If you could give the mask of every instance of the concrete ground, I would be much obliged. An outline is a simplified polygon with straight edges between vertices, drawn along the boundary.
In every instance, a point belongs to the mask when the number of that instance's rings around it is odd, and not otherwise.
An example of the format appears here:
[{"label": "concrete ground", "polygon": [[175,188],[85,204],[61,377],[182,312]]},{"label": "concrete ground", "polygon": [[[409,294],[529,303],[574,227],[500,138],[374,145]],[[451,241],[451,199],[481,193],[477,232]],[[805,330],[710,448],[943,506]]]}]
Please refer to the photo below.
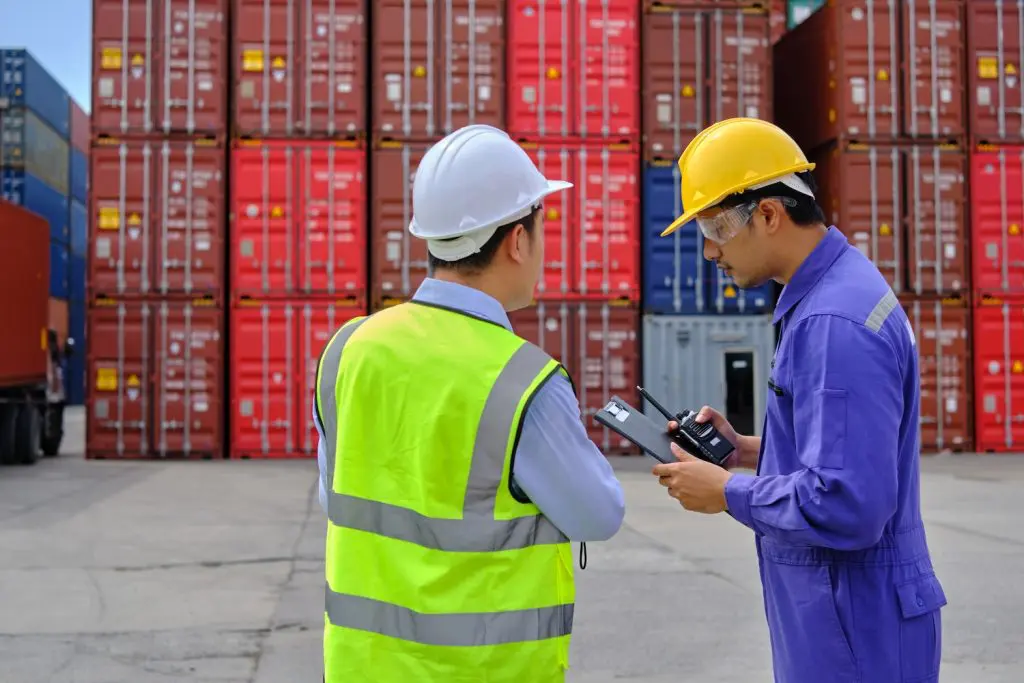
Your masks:
[{"label": "concrete ground", "polygon": [[[126,683],[205,682],[311,683],[321,678],[322,570],[324,521],[316,500],[314,462],[87,462],[82,459],[83,430],[81,409],[71,414],[66,454],[33,467],[0,467],[0,683]],[[636,458],[615,462],[629,499],[626,526],[610,543],[588,545],[589,567],[578,574],[578,599],[570,681],[582,683],[754,682],[771,680],[767,637],[751,533],[724,515],[711,517],[686,513],[651,479],[648,461]],[[951,603],[944,613],[944,683],[1018,683],[1024,679],[1024,457],[928,457],[923,475],[925,512],[935,563]]]}]

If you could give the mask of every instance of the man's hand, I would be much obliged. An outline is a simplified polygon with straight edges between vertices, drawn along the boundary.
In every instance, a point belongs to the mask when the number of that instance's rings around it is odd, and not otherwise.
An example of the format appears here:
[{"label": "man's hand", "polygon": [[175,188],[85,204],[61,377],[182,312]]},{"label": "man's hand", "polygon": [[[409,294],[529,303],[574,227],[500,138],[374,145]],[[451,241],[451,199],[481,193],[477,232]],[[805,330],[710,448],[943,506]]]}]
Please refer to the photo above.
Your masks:
[{"label": "man's hand", "polygon": [[[699,410],[694,422],[703,423],[710,421],[722,437],[731,443],[736,449],[725,464],[726,468],[730,470],[738,467],[756,469],[760,447],[760,438],[738,434],[728,420],[718,411],[706,405]],[[678,429],[678,423],[674,421],[669,421],[667,429],[670,433]]]},{"label": "man's hand", "polygon": [[726,510],[725,484],[733,475],[724,469],[690,455],[673,443],[670,448],[680,462],[668,464],[659,464],[654,467],[653,474],[659,477],[659,483],[667,488],[670,496],[677,499],[685,509],[710,514],[716,514]]}]

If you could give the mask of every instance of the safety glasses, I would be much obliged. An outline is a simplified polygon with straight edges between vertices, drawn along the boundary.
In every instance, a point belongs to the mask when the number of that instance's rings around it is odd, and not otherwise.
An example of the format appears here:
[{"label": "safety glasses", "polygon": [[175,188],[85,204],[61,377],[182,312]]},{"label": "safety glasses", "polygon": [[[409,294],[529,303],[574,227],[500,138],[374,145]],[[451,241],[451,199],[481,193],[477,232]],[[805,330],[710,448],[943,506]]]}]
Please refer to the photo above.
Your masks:
[{"label": "safety glasses", "polygon": [[704,217],[697,216],[696,221],[705,238],[719,245],[723,245],[736,236],[751,220],[761,201],[768,199],[774,199],[789,207],[794,207],[797,203],[794,199],[787,197],[765,197],[721,211],[713,216]]}]

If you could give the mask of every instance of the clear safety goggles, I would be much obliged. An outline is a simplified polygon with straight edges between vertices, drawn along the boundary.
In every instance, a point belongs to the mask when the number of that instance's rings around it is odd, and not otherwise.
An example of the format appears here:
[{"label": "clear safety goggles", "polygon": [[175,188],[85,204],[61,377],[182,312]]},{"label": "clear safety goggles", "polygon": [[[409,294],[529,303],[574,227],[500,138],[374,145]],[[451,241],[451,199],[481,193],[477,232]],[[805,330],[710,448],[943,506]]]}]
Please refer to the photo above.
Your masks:
[{"label": "clear safety goggles", "polygon": [[763,197],[744,204],[723,210],[712,216],[702,216],[698,215],[695,219],[704,237],[718,245],[723,245],[735,237],[751,220],[760,203],[767,199],[774,199],[789,207],[795,207],[797,202],[789,197]]}]

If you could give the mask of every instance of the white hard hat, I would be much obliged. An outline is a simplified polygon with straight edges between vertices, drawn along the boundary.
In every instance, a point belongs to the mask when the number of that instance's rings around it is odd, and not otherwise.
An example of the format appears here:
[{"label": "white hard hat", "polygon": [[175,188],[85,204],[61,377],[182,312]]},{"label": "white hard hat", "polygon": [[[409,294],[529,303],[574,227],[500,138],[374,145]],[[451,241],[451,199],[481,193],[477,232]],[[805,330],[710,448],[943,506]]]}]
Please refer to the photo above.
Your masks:
[{"label": "white hard hat", "polygon": [[478,252],[499,227],[528,215],[544,196],[572,187],[570,182],[547,180],[522,148],[503,131],[493,126],[478,124],[456,130],[432,146],[425,154],[416,171],[413,186],[413,216],[409,229],[412,235],[427,240],[428,249],[436,258],[446,261],[456,261]]}]

